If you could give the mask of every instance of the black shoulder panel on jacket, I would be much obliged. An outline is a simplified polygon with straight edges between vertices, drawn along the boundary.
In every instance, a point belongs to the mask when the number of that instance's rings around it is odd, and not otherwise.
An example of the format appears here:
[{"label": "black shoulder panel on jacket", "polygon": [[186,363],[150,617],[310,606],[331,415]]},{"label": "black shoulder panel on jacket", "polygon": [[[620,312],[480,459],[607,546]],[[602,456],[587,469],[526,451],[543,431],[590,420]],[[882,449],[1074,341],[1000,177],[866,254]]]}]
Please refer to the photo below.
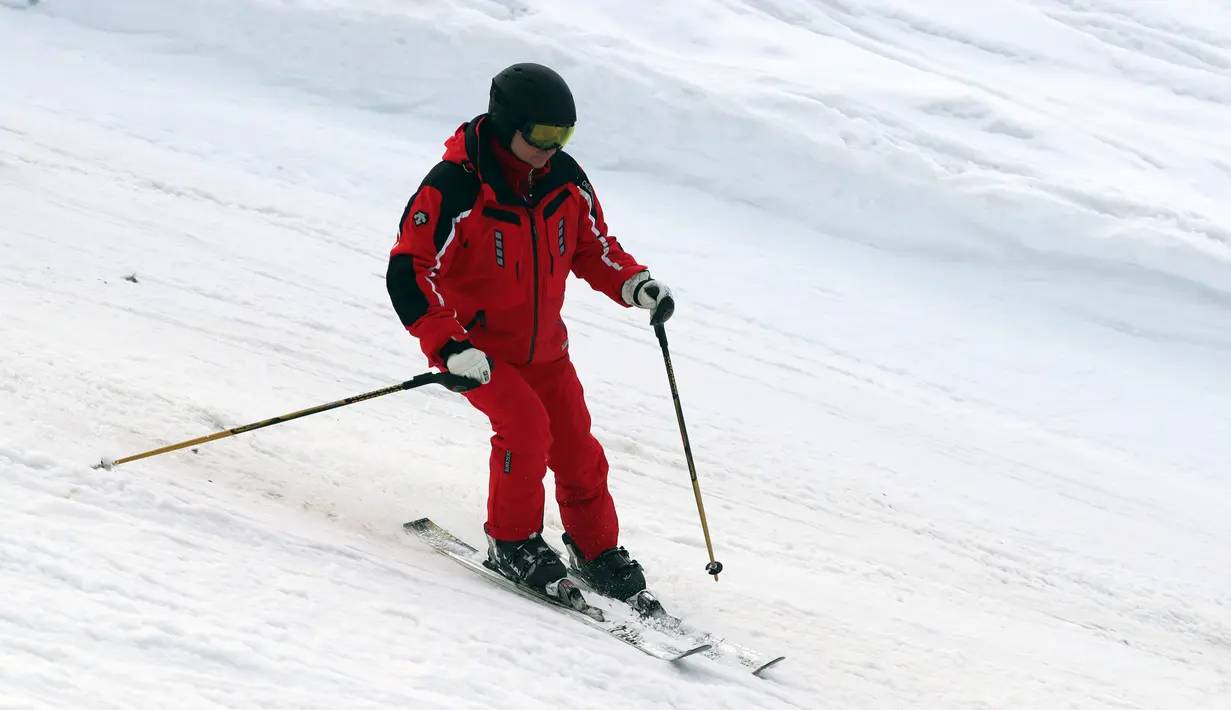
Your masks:
[{"label": "black shoulder panel on jacket", "polygon": [[408,203],[399,226],[405,223],[407,216],[414,207],[415,200],[423,191],[425,187],[435,188],[441,196],[440,215],[434,215],[437,219],[433,236],[437,253],[441,250],[453,227],[453,221],[473,206],[480,192],[481,184],[478,178],[473,172],[458,164],[448,161],[441,161],[427,173],[415,194]]}]

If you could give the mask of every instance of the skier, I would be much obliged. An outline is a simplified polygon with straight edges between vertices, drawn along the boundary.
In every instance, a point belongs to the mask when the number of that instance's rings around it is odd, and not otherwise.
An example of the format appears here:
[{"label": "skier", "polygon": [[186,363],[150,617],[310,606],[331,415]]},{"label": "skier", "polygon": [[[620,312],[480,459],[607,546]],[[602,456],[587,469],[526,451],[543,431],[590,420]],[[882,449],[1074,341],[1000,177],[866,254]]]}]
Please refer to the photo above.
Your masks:
[{"label": "skier", "polygon": [[542,537],[546,468],[554,471],[565,545],[576,573],[605,595],[625,600],[646,588],[643,569],[618,542],[618,516],[608,488],[608,460],[593,434],[582,387],[568,353],[568,335],[561,313],[569,271],[623,306],[648,309],[661,321],[671,316],[670,292],[609,235],[603,210],[583,169],[562,149],[575,132],[576,108],[570,88],[557,72],[540,64],[522,63],[504,69],[491,80],[488,111],[461,125],[445,143],[443,158],[426,176],[405,208],[387,270],[387,288],[395,310],[433,366],[472,379],[476,385],[463,395],[490,420],[492,429],[487,514],[488,566],[513,580],[549,594],[568,569]]}]

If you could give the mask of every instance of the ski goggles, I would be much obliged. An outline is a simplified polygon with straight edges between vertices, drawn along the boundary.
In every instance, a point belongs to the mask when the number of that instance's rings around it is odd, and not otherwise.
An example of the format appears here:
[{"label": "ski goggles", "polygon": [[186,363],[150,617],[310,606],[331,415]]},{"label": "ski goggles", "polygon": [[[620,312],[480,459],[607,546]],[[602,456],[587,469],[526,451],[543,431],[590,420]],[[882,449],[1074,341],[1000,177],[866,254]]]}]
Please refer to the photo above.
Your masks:
[{"label": "ski goggles", "polygon": [[563,126],[535,123],[529,123],[520,130],[524,139],[529,145],[540,150],[549,150],[561,148],[569,142],[575,130],[575,126]]}]

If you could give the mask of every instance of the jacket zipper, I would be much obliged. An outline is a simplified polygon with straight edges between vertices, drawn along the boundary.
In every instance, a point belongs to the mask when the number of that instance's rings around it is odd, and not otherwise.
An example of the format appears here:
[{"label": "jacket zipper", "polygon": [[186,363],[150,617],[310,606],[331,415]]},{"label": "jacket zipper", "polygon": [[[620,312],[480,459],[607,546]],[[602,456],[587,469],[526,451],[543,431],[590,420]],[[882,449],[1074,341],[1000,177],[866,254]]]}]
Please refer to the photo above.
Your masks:
[{"label": "jacket zipper", "polygon": [[533,303],[534,309],[531,341],[528,358],[525,364],[529,365],[533,361],[537,339],[537,333],[539,326],[539,280],[538,239],[534,216],[534,210],[532,204],[532,196],[534,187],[533,178],[533,169],[529,176],[526,204],[532,238],[533,282]]}]

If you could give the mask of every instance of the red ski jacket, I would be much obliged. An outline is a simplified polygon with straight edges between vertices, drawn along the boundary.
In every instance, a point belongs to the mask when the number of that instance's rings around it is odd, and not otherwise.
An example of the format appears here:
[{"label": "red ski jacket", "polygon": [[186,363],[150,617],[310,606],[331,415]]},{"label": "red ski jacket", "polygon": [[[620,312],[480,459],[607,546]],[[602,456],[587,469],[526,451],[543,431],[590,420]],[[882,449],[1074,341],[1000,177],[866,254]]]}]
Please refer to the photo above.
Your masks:
[{"label": "red ski jacket", "polygon": [[545,169],[532,171],[526,164],[529,197],[520,196],[503,173],[483,114],[460,126],[447,142],[443,159],[427,175],[402,214],[397,243],[392,248],[386,277],[388,293],[404,327],[417,338],[431,365],[443,368],[445,357],[472,344],[495,359],[516,364],[551,361],[564,356],[568,346],[567,331],[560,314],[569,271],[622,305],[621,287],[628,278],[644,269],[608,234],[601,207],[583,170],[570,155],[558,150]]}]

